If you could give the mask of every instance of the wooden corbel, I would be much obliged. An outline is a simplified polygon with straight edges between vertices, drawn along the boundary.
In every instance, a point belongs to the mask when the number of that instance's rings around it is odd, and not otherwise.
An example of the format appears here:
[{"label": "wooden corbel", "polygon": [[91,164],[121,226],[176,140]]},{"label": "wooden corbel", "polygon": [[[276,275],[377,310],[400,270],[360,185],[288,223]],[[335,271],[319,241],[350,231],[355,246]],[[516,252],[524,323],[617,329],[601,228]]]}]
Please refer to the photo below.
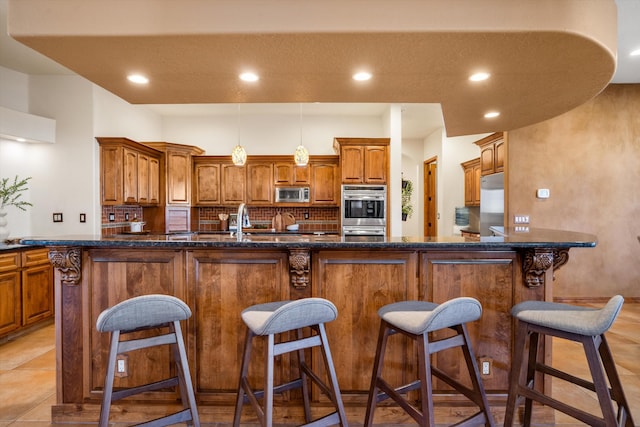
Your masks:
[{"label": "wooden corbel", "polygon": [[58,269],[61,273],[61,283],[68,285],[78,285],[81,280],[81,249],[77,247],[62,247],[58,248],[50,248],[48,257],[54,268]]},{"label": "wooden corbel", "polygon": [[289,259],[290,281],[292,286],[297,289],[304,289],[308,287],[310,282],[310,253],[308,249],[289,249]]},{"label": "wooden corbel", "polygon": [[558,249],[537,248],[524,251],[523,263],[522,267],[526,286],[530,288],[540,287],[545,284],[545,273],[550,267],[555,271],[568,262],[569,257],[568,253],[569,249]]}]

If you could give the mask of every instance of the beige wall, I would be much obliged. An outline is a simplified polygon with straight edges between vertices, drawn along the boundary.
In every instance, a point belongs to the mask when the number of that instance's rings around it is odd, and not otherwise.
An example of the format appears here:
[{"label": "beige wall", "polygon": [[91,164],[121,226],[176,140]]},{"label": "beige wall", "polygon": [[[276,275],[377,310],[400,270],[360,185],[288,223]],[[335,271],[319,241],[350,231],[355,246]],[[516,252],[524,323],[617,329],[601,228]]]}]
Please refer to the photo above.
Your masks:
[{"label": "beige wall", "polygon": [[[571,248],[569,263],[555,273],[554,299],[580,299],[603,298],[619,293],[628,298],[640,299],[640,161],[640,85],[611,85],[596,98],[563,115],[535,125],[509,132],[509,149],[508,158],[509,178],[508,182],[510,225],[515,214],[530,214],[532,227],[566,229],[595,234],[599,241],[595,248]],[[551,197],[547,200],[537,199],[535,195],[538,188],[550,188]]]}]

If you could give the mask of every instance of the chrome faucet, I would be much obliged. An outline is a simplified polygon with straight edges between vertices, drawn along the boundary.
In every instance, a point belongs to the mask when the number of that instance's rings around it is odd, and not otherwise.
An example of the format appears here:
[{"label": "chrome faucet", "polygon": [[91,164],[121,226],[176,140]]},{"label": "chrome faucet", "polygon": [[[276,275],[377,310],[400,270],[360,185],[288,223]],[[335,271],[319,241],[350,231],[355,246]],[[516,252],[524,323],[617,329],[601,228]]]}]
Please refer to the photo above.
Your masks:
[{"label": "chrome faucet", "polygon": [[244,220],[244,216],[246,212],[246,208],[244,203],[240,203],[238,210],[237,219],[237,229],[236,233],[237,241],[240,242],[243,240],[243,233],[242,228]]}]

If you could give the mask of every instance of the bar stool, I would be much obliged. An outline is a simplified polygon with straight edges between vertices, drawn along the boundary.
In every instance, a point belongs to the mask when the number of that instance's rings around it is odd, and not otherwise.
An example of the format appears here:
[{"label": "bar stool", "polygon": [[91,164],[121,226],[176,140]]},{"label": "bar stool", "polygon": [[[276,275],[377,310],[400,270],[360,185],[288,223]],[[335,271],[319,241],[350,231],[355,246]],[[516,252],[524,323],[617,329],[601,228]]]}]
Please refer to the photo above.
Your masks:
[{"label": "bar stool", "polygon": [[[111,341],[99,423],[99,427],[108,427],[111,402],[140,393],[178,385],[184,410],[151,421],[143,425],[157,427],[183,422],[199,427],[200,423],[181,330],[180,321],[188,319],[191,315],[189,307],[181,300],[172,296],[151,294],[132,298],[121,302],[114,306],[103,311],[99,316],[96,323],[97,330],[101,332],[111,332]],[[176,376],[153,383],[113,391],[116,361],[117,355],[158,345],[171,345],[176,369]],[[121,336],[134,332],[166,327],[170,330],[166,334],[158,330],[159,334],[150,337],[120,341]]]},{"label": "bar stool", "polygon": [[[239,427],[243,403],[248,400],[254,408],[263,427],[271,427],[273,422],[273,394],[302,387],[305,417],[306,423],[315,427],[340,424],[344,427],[348,425],[340,391],[325,331],[324,323],[337,319],[337,310],[334,304],[322,298],[305,298],[300,300],[265,303],[246,308],[241,314],[247,328],[233,427]],[[247,378],[253,339],[256,335],[267,339],[265,362],[266,369],[264,389],[259,391],[252,390]],[[291,352],[297,352],[299,364],[299,378],[279,385],[274,385],[274,357]],[[311,418],[308,385],[309,377],[329,398],[337,410],[312,422]],[[329,384],[325,384],[306,364],[304,356],[304,349],[320,346]],[[296,331],[296,339],[275,343],[275,335]],[[308,326],[312,332],[310,336],[304,337],[302,330]],[[257,401],[263,397],[263,406]]]},{"label": "bar stool", "polygon": [[[455,425],[473,425],[484,424],[490,426],[494,424],[469,338],[465,323],[478,320],[482,313],[482,306],[476,299],[468,297],[453,298],[442,304],[420,301],[406,301],[394,303],[384,306],[378,310],[381,322],[364,426],[368,427],[372,425],[376,404],[390,397],[421,426],[435,426],[432,383],[432,375],[442,380],[465,396],[479,407],[479,411]],[[395,389],[382,378],[383,363],[388,336],[400,333],[416,342],[418,351],[418,379]],[[431,364],[430,356],[440,351],[461,346],[472,384],[471,389],[462,384]],[[447,328],[457,332],[454,336],[434,341],[429,338],[429,333]],[[420,400],[418,408],[403,398],[402,394],[416,389],[420,389]]]},{"label": "bar stool", "polygon": [[[512,426],[519,400],[525,399],[524,425],[529,426],[531,422],[532,402],[535,401],[556,409],[592,426],[623,426],[630,427],[634,425],[628,403],[625,397],[605,335],[619,314],[624,300],[622,296],[618,295],[611,298],[603,308],[596,309],[543,301],[526,301],[512,307],[512,315],[518,319],[518,324],[504,425]],[[538,347],[540,335],[553,336],[581,343],[584,349],[593,382],[587,381],[537,361]],[[536,371],[540,373],[561,379],[596,393],[602,413],[602,418],[580,410],[535,390]],[[524,360],[528,340],[529,350],[528,360]],[[617,403],[618,409],[616,418],[613,402]]]}]

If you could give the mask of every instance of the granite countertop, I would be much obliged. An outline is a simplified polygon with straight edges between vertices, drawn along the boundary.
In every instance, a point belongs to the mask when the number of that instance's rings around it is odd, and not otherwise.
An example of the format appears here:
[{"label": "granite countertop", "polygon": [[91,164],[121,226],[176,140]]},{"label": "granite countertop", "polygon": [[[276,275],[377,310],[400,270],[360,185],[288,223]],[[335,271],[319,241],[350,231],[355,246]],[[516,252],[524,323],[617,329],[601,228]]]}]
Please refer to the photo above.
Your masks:
[{"label": "granite countertop", "polygon": [[295,234],[277,233],[257,234],[245,233],[241,242],[229,233],[202,233],[123,235],[105,237],[93,235],[77,235],[22,238],[21,243],[25,245],[118,248],[154,247],[181,248],[274,248],[278,249],[295,248],[327,249],[452,249],[499,250],[513,248],[533,248],[538,247],[553,248],[594,247],[598,241],[595,235],[562,230],[532,229],[528,232],[517,232],[513,229],[507,228],[504,236],[480,236],[479,241],[467,241],[462,236],[438,237],[406,236],[385,238],[369,236],[359,236],[355,237],[331,234]]}]

